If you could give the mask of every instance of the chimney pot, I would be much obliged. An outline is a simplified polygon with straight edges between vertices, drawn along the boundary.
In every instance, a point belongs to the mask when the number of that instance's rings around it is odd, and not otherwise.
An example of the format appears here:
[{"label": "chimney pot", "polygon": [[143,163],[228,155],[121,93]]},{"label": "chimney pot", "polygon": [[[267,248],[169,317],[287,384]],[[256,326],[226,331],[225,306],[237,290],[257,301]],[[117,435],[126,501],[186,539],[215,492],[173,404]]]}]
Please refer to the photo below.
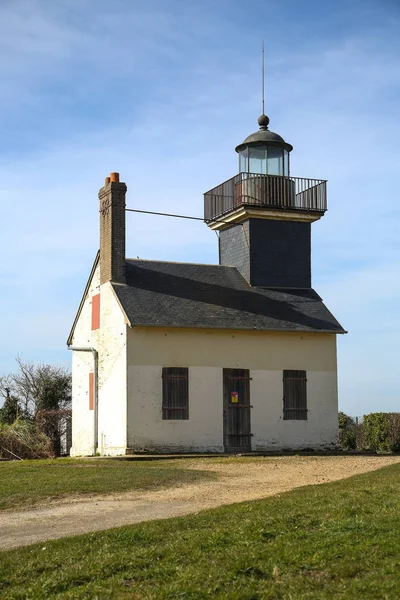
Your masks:
[{"label": "chimney pot", "polygon": [[113,182],[119,182],[119,173],[117,172],[113,172],[111,173],[110,174],[110,181]]},{"label": "chimney pot", "polygon": [[105,180],[105,186],[109,184],[110,182],[110,177],[106,177]]}]

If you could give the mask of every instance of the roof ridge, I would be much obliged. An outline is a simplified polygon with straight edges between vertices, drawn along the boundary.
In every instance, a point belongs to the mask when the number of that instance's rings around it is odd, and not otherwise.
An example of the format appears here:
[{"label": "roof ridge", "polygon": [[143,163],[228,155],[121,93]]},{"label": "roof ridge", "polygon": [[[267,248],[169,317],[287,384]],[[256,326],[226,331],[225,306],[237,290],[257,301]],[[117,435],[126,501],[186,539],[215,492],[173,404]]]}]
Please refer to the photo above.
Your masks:
[{"label": "roof ridge", "polygon": [[226,265],[222,265],[214,263],[199,263],[195,262],[177,261],[167,261],[156,259],[152,259],[130,258],[126,258],[126,261],[133,261],[148,262],[168,264],[180,264],[185,265],[204,266],[211,267],[209,266],[218,267],[231,268],[236,269],[236,266]]}]

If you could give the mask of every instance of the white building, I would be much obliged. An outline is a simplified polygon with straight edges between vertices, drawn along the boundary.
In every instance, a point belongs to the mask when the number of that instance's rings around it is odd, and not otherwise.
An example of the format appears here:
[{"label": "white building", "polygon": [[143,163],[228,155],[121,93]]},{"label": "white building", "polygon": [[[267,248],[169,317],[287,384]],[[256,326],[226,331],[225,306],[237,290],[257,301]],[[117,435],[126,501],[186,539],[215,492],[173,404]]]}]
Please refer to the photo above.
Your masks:
[{"label": "white building", "polygon": [[119,175],[113,172],[100,191],[100,247],[68,340],[73,353],[73,455],[107,454],[114,455],[136,452],[234,452],[334,448],[337,443],[338,424],[336,335],[345,332],[311,287],[311,223],[319,219],[326,210],[326,181],[291,177],[288,158],[293,147],[268,129],[269,118],[262,114],[259,130],[238,146],[240,174],[205,194],[205,222],[219,233],[219,265],[172,263],[125,258],[125,184],[119,182]]}]

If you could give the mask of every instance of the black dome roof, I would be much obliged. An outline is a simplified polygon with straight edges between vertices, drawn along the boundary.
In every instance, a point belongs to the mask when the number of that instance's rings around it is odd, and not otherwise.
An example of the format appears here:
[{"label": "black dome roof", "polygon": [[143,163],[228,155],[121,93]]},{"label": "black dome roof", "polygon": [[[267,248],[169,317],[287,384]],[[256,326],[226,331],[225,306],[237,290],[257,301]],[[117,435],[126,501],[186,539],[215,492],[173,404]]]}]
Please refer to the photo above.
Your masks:
[{"label": "black dome roof", "polygon": [[250,135],[240,144],[235,149],[237,153],[247,147],[252,147],[266,144],[285,148],[290,153],[294,147],[287,143],[279,134],[273,132],[268,129],[269,119],[266,115],[261,115],[258,120],[260,127],[258,131]]}]

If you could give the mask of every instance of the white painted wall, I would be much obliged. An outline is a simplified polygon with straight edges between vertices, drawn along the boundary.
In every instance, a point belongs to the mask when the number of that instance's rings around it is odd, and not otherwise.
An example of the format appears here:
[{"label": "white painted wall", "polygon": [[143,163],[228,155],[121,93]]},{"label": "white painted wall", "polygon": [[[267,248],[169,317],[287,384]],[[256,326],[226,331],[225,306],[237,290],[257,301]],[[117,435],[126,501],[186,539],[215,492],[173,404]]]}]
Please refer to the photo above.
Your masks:
[{"label": "white painted wall", "polygon": [[252,441],[252,450],[274,449],[279,450],[288,449],[329,448],[337,443],[338,416],[337,397],[337,379],[335,371],[315,371],[307,368],[307,395],[308,417],[305,421],[283,420],[283,376],[282,370],[263,371],[259,370],[251,370],[250,394],[253,407],[251,414],[253,436]]},{"label": "white painted wall", "polygon": [[[91,352],[72,352],[72,441],[71,456],[89,455],[93,454],[94,422],[94,411],[89,410],[89,372],[94,370],[93,357]],[[91,331],[91,314],[92,296],[98,294],[100,290],[100,279],[99,268],[97,268],[93,276],[74,332],[72,346],[79,347],[98,347],[99,331]]]},{"label": "white painted wall", "polygon": [[[152,328],[127,328],[122,311],[109,283],[100,286],[97,268],[73,336],[73,346],[95,347],[99,354],[99,381],[98,448],[100,453],[112,455],[124,454],[127,449],[168,452],[219,452],[223,452],[223,390],[222,371],[224,367],[250,369],[250,401],[253,406],[251,414],[253,450],[271,450],[332,447],[337,441],[337,399],[336,336],[327,334],[307,334]],[[73,456],[91,454],[93,449],[93,411],[89,411],[89,372],[94,369],[92,353],[73,352]],[[189,420],[162,420],[162,367],[189,366]],[[307,375],[308,421],[284,421],[282,409],[282,373],[283,369],[306,369]],[[91,331],[91,298],[100,291],[100,330]]]},{"label": "white painted wall", "polygon": [[[126,388],[127,384],[126,371],[126,326],[123,314],[110,284],[106,283],[100,286],[99,266],[94,274],[79,318],[73,335],[72,346],[79,347],[94,347],[98,352],[99,361],[98,380],[98,449],[100,453],[113,455],[125,453],[127,424],[126,417]],[[94,411],[89,409],[89,372],[94,370],[92,353],[73,351],[72,364],[72,456],[89,455],[93,454],[94,422]],[[100,293],[100,329],[91,331],[92,296]]]},{"label": "white painted wall", "polygon": [[200,452],[222,452],[222,411],[221,407],[222,389],[222,382],[219,368],[197,367],[189,367],[189,420],[162,420],[162,365],[136,365],[128,368],[129,393],[128,416],[128,446],[136,451],[146,451],[183,452],[187,451]]},{"label": "white painted wall", "polygon": [[[320,448],[333,447],[337,442],[337,416],[338,412],[337,391],[336,336],[327,334],[312,334],[224,331],[193,329],[143,328],[128,329],[128,445],[130,449],[167,452],[174,451],[223,451],[223,424],[222,420],[223,400],[222,371],[224,367],[250,369],[250,401],[253,406],[251,416],[253,437],[252,444],[253,450]],[[175,421],[162,420],[162,367],[189,367],[189,420]],[[303,369],[307,371],[308,421],[283,421],[282,402],[283,391],[282,374],[283,369]]]},{"label": "white painted wall", "polygon": [[98,442],[99,452],[106,455],[118,455],[125,454],[127,443],[127,326],[121,309],[112,288],[108,281],[101,286],[99,353],[99,419],[98,426],[99,438]]}]

